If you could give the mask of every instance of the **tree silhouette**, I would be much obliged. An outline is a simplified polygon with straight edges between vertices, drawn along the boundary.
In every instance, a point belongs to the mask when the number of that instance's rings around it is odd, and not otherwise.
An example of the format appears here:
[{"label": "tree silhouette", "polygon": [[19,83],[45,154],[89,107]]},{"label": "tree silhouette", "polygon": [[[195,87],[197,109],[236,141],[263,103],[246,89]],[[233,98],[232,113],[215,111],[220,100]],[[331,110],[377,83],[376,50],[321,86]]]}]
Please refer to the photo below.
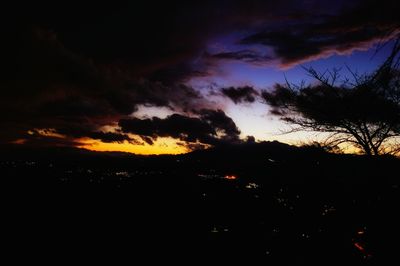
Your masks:
[{"label": "tree silhouette", "polygon": [[325,145],[336,146],[342,143],[348,143],[358,148],[367,155],[378,155],[388,153],[395,153],[399,151],[396,140],[400,135],[400,82],[399,59],[400,44],[398,39],[395,44],[389,57],[371,74],[359,75],[348,68],[352,75],[352,79],[347,78],[338,84],[340,70],[335,69],[321,73],[312,68],[305,68],[308,74],[312,76],[317,82],[311,85],[305,85],[304,82],[299,85],[289,83],[283,84],[276,84],[272,91],[264,91],[261,96],[272,108],[272,113],[294,126],[293,131],[304,131],[325,132],[329,134],[325,141]]}]

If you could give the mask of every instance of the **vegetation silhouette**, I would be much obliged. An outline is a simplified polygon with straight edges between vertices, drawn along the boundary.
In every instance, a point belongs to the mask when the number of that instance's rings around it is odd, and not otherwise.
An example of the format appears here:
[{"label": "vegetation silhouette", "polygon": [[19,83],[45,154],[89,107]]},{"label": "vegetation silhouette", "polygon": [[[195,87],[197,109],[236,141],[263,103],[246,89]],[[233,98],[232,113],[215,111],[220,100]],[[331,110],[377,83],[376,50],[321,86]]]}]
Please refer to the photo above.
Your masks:
[{"label": "vegetation silhouette", "polygon": [[263,91],[262,96],[266,103],[272,107],[271,113],[278,116],[283,120],[295,127],[290,131],[306,131],[323,132],[328,134],[323,145],[330,147],[345,143],[350,144],[368,155],[395,154],[399,152],[398,138],[400,134],[400,76],[399,61],[400,43],[397,39],[388,58],[373,73],[360,75],[348,68],[353,78],[347,78],[339,82],[339,69],[328,70],[323,73],[318,72],[313,68],[304,68],[309,75],[315,79],[318,83],[307,85],[303,83],[297,85],[286,81],[286,84],[276,84],[272,91]]}]

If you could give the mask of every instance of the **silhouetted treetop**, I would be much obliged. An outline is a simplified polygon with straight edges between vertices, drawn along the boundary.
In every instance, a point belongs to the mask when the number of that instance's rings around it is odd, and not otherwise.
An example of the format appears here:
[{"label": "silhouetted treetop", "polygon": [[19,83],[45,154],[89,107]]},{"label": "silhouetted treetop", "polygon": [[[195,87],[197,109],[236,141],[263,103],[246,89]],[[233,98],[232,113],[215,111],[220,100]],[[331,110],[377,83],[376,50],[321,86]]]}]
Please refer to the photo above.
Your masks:
[{"label": "silhouetted treetop", "polygon": [[359,75],[349,70],[352,74],[352,78],[346,78],[343,82],[338,82],[339,70],[335,69],[321,73],[312,68],[305,68],[306,72],[318,82],[308,85],[303,84],[298,85],[289,83],[276,85],[271,91],[264,91],[261,96],[272,108],[271,112],[290,124],[295,126],[293,131],[304,131],[302,130],[330,133],[326,140],[326,145],[337,145],[343,143],[349,143],[362,150],[365,154],[372,155],[398,152],[396,140],[400,135],[400,79],[399,58],[400,44],[398,40],[394,46],[391,54],[381,66],[371,74]]}]

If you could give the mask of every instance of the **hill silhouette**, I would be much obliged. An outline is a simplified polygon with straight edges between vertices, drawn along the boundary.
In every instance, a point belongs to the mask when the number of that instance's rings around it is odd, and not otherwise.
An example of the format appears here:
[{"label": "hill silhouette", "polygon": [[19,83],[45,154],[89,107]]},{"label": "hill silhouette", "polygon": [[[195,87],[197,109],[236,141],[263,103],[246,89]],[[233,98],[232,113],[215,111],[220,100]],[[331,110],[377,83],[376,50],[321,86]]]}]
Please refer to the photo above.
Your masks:
[{"label": "hill silhouette", "polygon": [[[112,260],[116,257],[135,262],[143,260],[150,263],[160,255],[164,261],[187,262],[202,260],[206,263],[234,261],[245,258],[250,265],[265,262],[281,265],[293,264],[302,265],[313,262],[329,265],[346,262],[359,265],[387,262],[397,258],[395,246],[390,244],[395,240],[398,225],[395,210],[399,201],[399,180],[396,174],[400,160],[393,157],[369,158],[371,157],[327,153],[317,148],[300,148],[277,142],[262,142],[226,146],[179,155],[144,156],[110,152],[99,153],[80,149],[64,148],[3,147],[1,154],[2,191],[7,208],[5,221],[10,233],[9,242],[23,241],[31,256],[40,256],[41,248],[56,256],[94,256],[101,260]],[[37,246],[36,239],[44,242]]]}]

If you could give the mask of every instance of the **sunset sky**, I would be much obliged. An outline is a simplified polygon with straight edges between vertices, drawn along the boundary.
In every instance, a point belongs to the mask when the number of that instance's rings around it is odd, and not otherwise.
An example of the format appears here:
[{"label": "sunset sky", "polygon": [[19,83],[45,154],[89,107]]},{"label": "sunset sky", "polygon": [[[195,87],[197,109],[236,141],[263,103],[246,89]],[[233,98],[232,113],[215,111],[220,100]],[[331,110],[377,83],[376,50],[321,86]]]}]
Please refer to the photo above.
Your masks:
[{"label": "sunset sky", "polygon": [[302,68],[311,66],[320,71],[333,68],[342,68],[342,77],[350,76],[347,66],[358,73],[372,72],[387,56],[400,23],[398,16],[399,4],[394,0],[342,0],[334,1],[322,0],[240,1],[217,0],[213,1],[132,1],[128,4],[115,2],[75,4],[64,1],[42,4],[38,2],[4,7],[7,14],[2,17],[2,67],[0,108],[2,114],[0,142],[37,146],[70,146],[102,151],[123,151],[144,154],[176,154],[223,144],[247,141],[276,140],[293,144],[310,141],[319,136],[303,133],[281,134],[288,127],[269,113],[269,108],[261,99],[260,92],[286,80],[294,83],[313,82]]}]

